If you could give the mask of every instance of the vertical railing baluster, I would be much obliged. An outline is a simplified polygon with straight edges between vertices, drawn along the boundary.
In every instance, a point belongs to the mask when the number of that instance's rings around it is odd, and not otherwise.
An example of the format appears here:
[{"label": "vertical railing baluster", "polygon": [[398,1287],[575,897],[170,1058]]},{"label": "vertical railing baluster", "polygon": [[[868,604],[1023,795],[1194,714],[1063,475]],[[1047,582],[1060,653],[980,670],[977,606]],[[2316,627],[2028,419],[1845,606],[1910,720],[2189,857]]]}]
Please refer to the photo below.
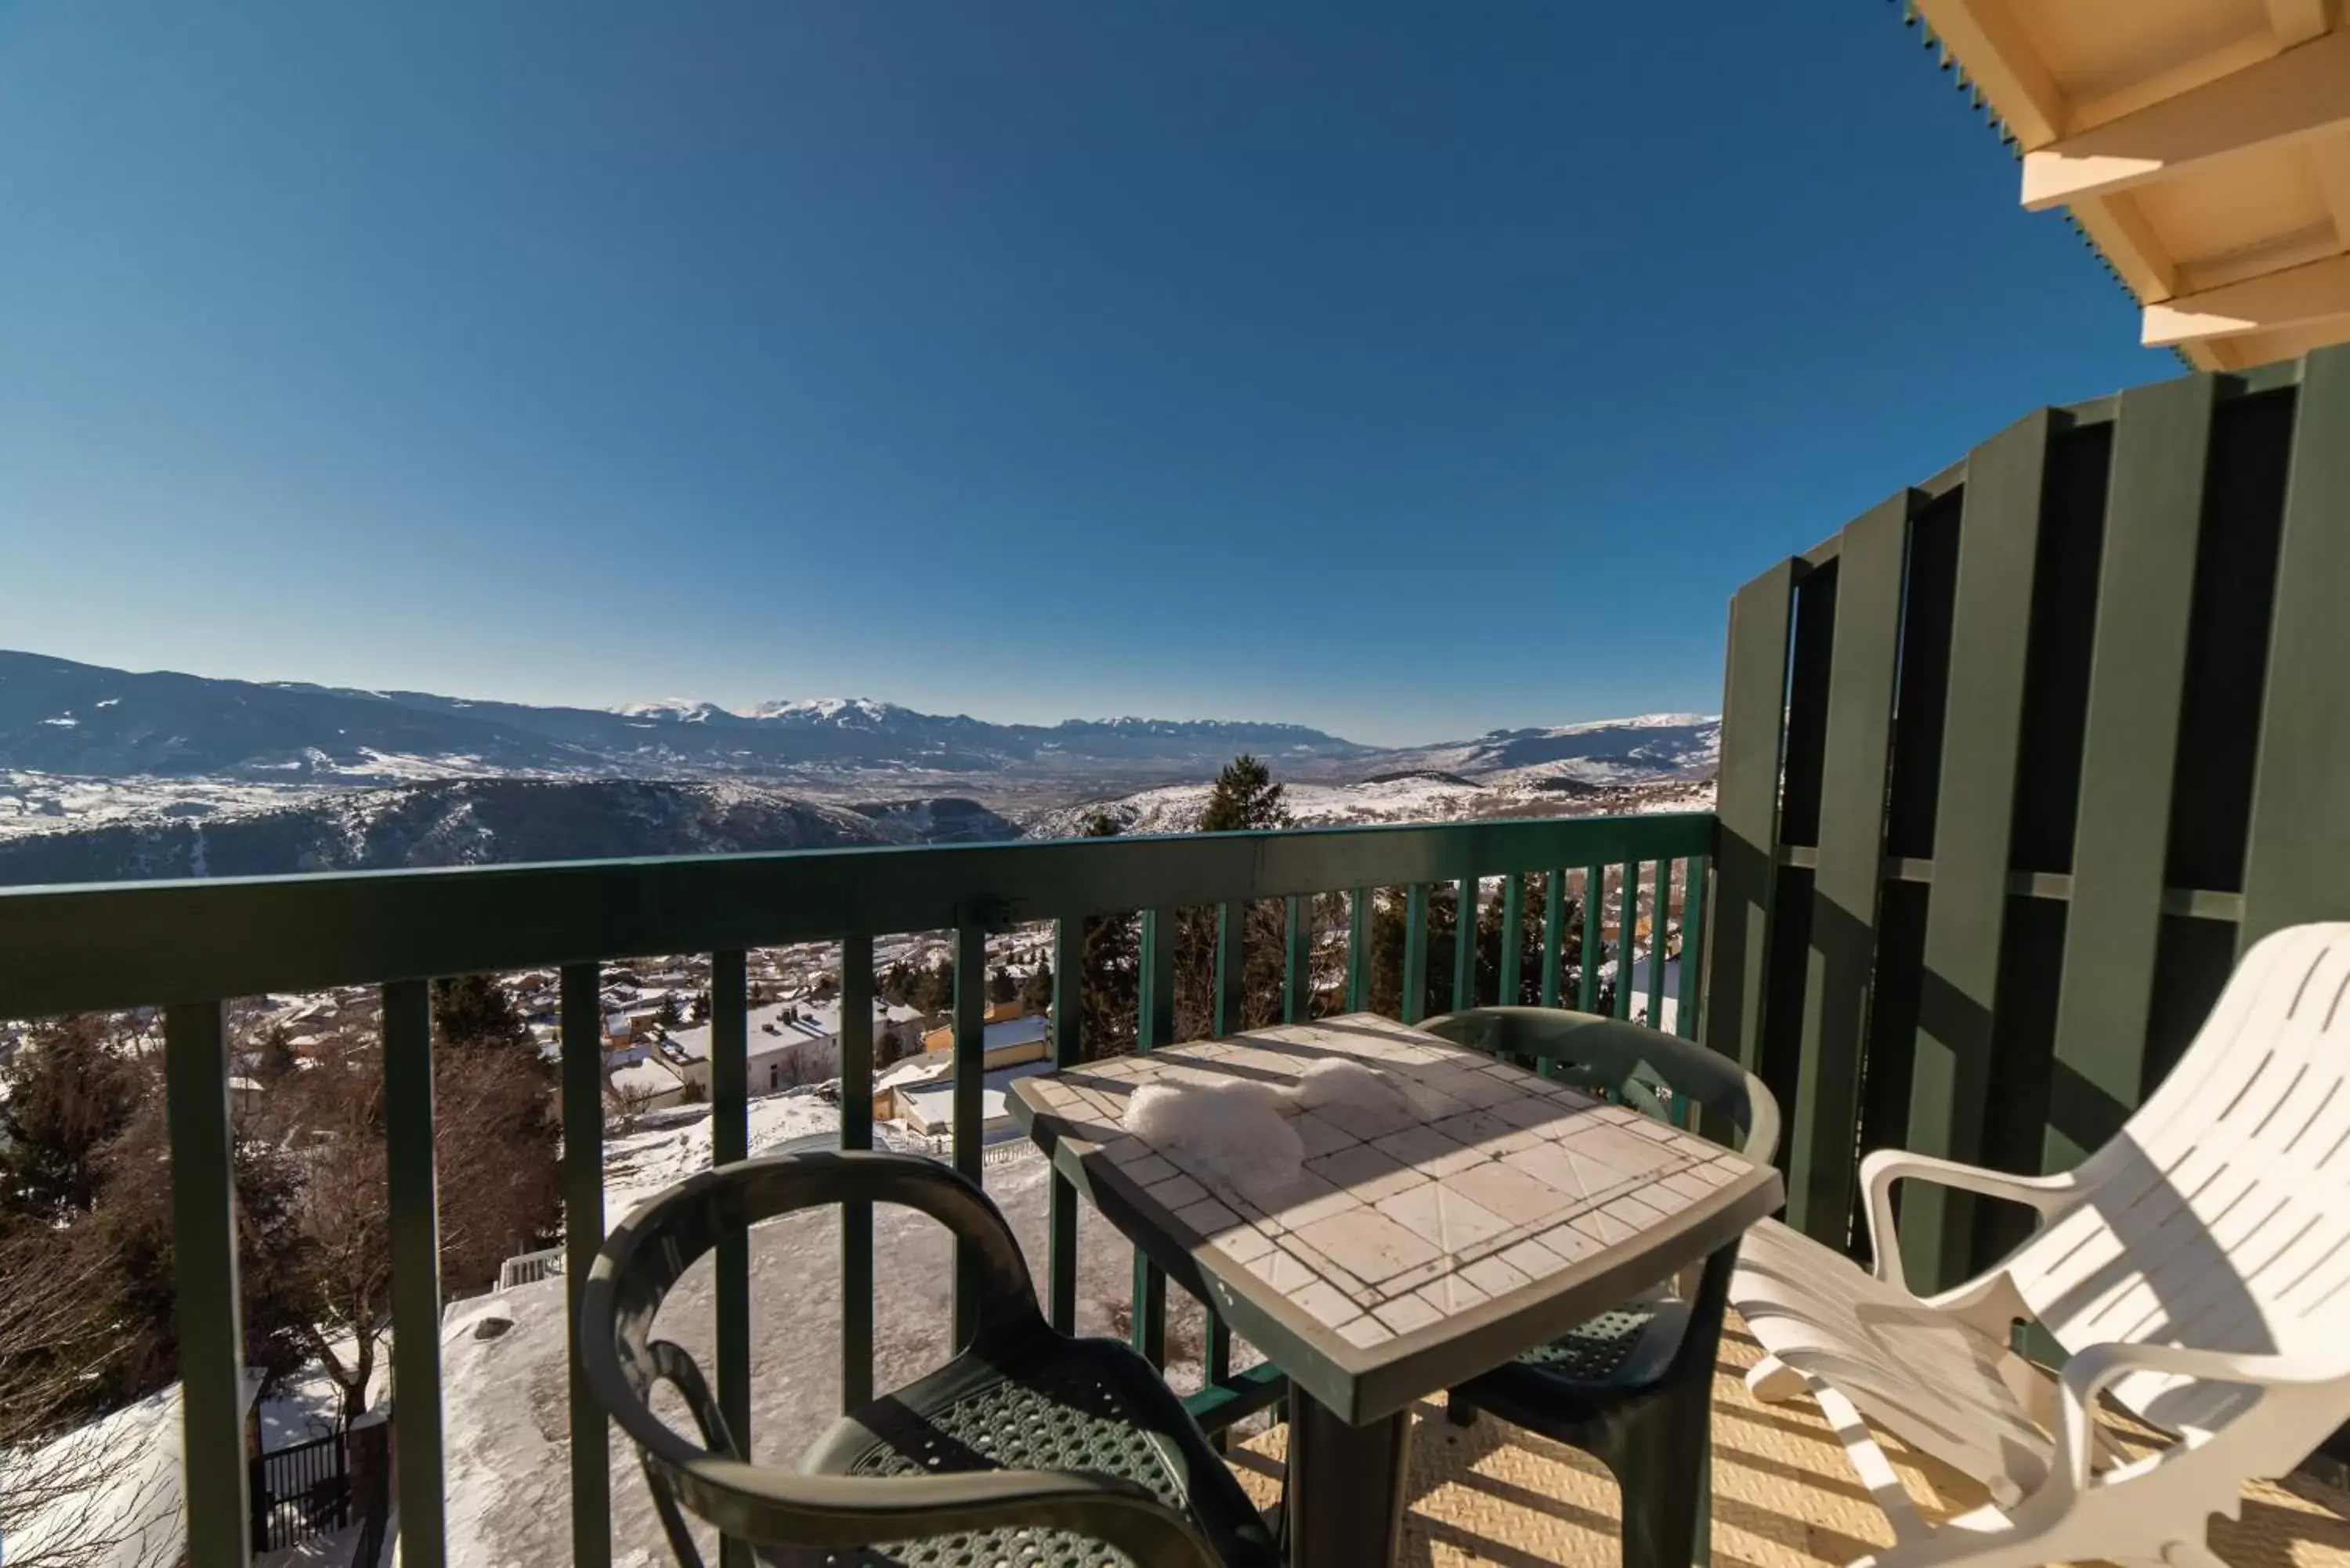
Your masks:
[{"label": "vertical railing baluster", "polygon": [[[1054,977],[1051,1024],[1052,1057],[1055,1070],[1066,1070],[1082,1062],[1084,919],[1065,915],[1056,922],[1053,964]],[[1071,1183],[1055,1169],[1048,1179],[1048,1314],[1053,1326],[1066,1334],[1076,1333],[1077,1220],[1076,1195]]]},{"label": "vertical railing baluster", "polygon": [[1648,957],[1649,967],[1646,1021],[1648,1027],[1663,1031],[1661,1010],[1664,992],[1664,973],[1666,955],[1669,947],[1672,860],[1660,857],[1656,863],[1656,878]]},{"label": "vertical railing baluster", "polygon": [[1374,893],[1369,888],[1356,887],[1349,895],[1349,926],[1346,990],[1346,1012],[1359,1012],[1368,1011],[1371,987],[1371,955],[1370,923]]},{"label": "vertical railing baluster", "polygon": [[[1228,1386],[1231,1382],[1232,1338],[1230,1327],[1211,1304],[1202,1304],[1206,1314],[1204,1386],[1211,1388]],[[1211,1447],[1220,1453],[1227,1451],[1229,1433],[1228,1427],[1220,1427],[1208,1436]]]},{"label": "vertical railing baluster", "polygon": [[[975,1183],[983,1182],[983,1133],[984,1079],[984,1031],[986,1008],[985,930],[977,921],[967,920],[957,928],[952,1024],[953,1090],[951,1100],[951,1154],[953,1168]],[[954,1346],[958,1353],[969,1346],[975,1333],[979,1301],[979,1258],[969,1242],[957,1238],[954,1302]]]},{"label": "vertical railing baluster", "polygon": [[1499,952],[1496,1003],[1506,1007],[1521,1004],[1522,963],[1520,930],[1523,914],[1523,874],[1513,871],[1504,878],[1501,920],[1503,933]]},{"label": "vertical railing baluster", "polygon": [[598,963],[592,961],[565,965],[560,974],[564,1153],[563,1172],[569,1367],[569,1423],[572,1499],[572,1559],[575,1564],[598,1565],[610,1561],[610,1489],[608,1418],[587,1387],[580,1356],[581,1318],[585,1289],[603,1237],[603,1026]]},{"label": "vertical railing baluster", "polygon": [[1424,1017],[1428,976],[1428,913],[1430,884],[1413,883],[1407,891],[1400,1021],[1408,1024],[1417,1023]]},{"label": "vertical railing baluster", "polygon": [[1174,961],[1178,921],[1175,910],[1152,909],[1142,911],[1140,940],[1140,1002],[1137,1049],[1145,1052],[1174,1044]]},{"label": "vertical railing baluster", "polygon": [[[712,952],[710,974],[712,1153],[713,1167],[723,1167],[747,1158],[747,953],[734,950]],[[720,1235],[715,1251],[715,1293],[717,1399],[733,1440],[743,1454],[750,1453],[750,1374],[749,1236],[743,1229],[730,1229]],[[748,1542],[722,1536],[722,1568],[751,1568]]]},{"label": "vertical railing baluster", "polygon": [[1456,913],[1454,940],[1454,967],[1451,1009],[1457,1012],[1474,1007],[1476,1000],[1475,964],[1477,931],[1482,878],[1472,875],[1459,878],[1456,888]]},{"label": "vertical railing baluster", "polygon": [[[1138,1024],[1137,1051],[1145,1053],[1174,1043],[1173,965],[1178,919],[1174,910],[1153,909],[1142,912],[1139,958],[1142,981]],[[1157,1368],[1165,1364],[1165,1282],[1163,1274],[1139,1248],[1133,1253],[1130,1340],[1133,1347]]]},{"label": "vertical railing baluster", "polygon": [[1312,975],[1311,965],[1313,895],[1292,894],[1286,898],[1284,933],[1284,1023],[1295,1024],[1309,1021],[1312,1010]]},{"label": "vertical railing baluster", "polygon": [[1628,1020],[1634,982],[1633,976],[1634,954],[1638,919],[1638,891],[1640,862],[1629,859],[1617,868],[1620,905],[1618,939],[1616,951],[1617,973],[1612,1009],[1614,1017]]},{"label": "vertical railing baluster", "polygon": [[1555,1009],[1562,1004],[1564,938],[1568,919],[1566,905],[1566,873],[1562,869],[1553,869],[1545,873],[1545,898],[1543,941],[1542,1006]]},{"label": "vertical railing baluster", "polygon": [[1213,962],[1212,1033],[1220,1038],[1237,1032],[1243,1026],[1245,974],[1244,933],[1248,906],[1243,902],[1226,901],[1217,905],[1217,934]]},{"label": "vertical railing baluster", "polygon": [[1605,950],[1604,929],[1605,878],[1602,867],[1594,865],[1585,867],[1581,908],[1580,971],[1577,991],[1577,1010],[1587,1013],[1596,1011],[1598,971]]},{"label": "vertical railing baluster", "polygon": [[1698,1039],[1698,1014],[1702,981],[1701,971],[1705,948],[1705,893],[1709,865],[1707,856],[1690,856],[1686,866],[1679,981],[1675,1032],[1684,1038]]},{"label": "vertical railing baluster", "polygon": [[229,1087],[228,1040],[224,1003],[217,1001],[169,1006],[165,1013],[165,1074],[173,1233],[177,1345],[182,1387],[182,1463],[188,1568],[247,1568],[248,1473],[244,1438],[243,1342],[234,1200],[234,1135]]},{"label": "vertical railing baluster", "polygon": [[442,1307],[434,1131],[434,1068],[428,981],[414,980],[385,983],[380,989],[392,1333],[390,1352],[392,1386],[401,1392],[393,1432],[402,1563],[408,1568],[442,1568],[446,1556],[442,1469],[442,1407],[440,1349]]},{"label": "vertical railing baluster", "polygon": [[[840,1144],[845,1151],[871,1148],[874,1061],[873,938],[868,934],[851,934],[842,939],[839,979],[841,1080]],[[859,1408],[873,1398],[874,1264],[871,1202],[859,1199],[842,1205],[840,1253],[843,1303],[842,1382],[844,1412]]]}]

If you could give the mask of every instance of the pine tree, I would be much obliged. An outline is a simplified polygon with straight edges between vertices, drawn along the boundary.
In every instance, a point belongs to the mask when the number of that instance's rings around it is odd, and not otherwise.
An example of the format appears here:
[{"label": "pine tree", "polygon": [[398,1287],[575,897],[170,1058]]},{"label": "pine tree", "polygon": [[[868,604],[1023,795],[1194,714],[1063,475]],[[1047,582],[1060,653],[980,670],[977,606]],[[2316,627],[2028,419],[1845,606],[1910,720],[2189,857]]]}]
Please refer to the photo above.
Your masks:
[{"label": "pine tree", "polygon": [[[1283,785],[1274,782],[1267,763],[1245,753],[1220,770],[1196,827],[1199,832],[1266,831],[1291,826]],[[1241,1028],[1263,1027],[1281,1017],[1284,966],[1285,907],[1279,900],[1261,900],[1246,905],[1243,915]],[[1176,1035],[1180,1039],[1203,1038],[1213,1033],[1217,910],[1208,908],[1180,910],[1177,918],[1174,992]]]},{"label": "pine tree", "polygon": [[[1394,1019],[1402,1017],[1406,923],[1409,905],[1406,888],[1377,890],[1371,924],[1371,1011]],[[1458,898],[1453,883],[1431,883],[1427,898],[1426,928],[1427,982],[1419,1015],[1427,1018],[1451,1011],[1453,992],[1454,936]]]},{"label": "pine tree", "polygon": [[988,983],[987,997],[990,1003],[998,1004],[1014,1002],[1020,996],[1020,986],[1004,966],[998,966],[991,976]]},{"label": "pine tree", "polygon": [[507,992],[489,975],[469,975],[434,980],[432,985],[432,1009],[434,1030],[442,1043],[453,1045],[525,1046],[531,1043],[528,1032]]},{"label": "pine tree", "polygon": [[1055,977],[1049,963],[1041,961],[1020,989],[1019,999],[1025,1012],[1032,1014],[1045,1012],[1051,1006],[1054,999]]},{"label": "pine tree", "polygon": [[[1095,1060],[1132,1051],[1138,1038],[1140,980],[1139,925],[1135,915],[1113,914],[1085,918],[1080,937],[1082,961],[1079,981],[1079,1047],[1083,1059]],[[1117,836],[1121,828],[1107,814],[1097,814],[1087,823],[1083,836],[1097,838]]]}]

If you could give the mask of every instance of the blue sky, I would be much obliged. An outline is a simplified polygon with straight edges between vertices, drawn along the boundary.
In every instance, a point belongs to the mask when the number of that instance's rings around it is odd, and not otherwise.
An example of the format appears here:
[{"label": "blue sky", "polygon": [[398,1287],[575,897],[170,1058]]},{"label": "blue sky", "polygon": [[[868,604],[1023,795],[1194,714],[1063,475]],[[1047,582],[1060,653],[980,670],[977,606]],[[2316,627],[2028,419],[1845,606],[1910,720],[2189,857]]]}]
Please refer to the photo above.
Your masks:
[{"label": "blue sky", "polygon": [[1726,597],[1738,584],[2027,410],[2178,372],[2136,343],[2135,308],[2060,220],[2017,208],[2015,166],[1886,5],[1263,5],[1255,0],[644,5],[570,0],[215,6],[79,0],[0,11],[0,643],[101,663],[598,705],[675,693],[728,701],[851,692],[1007,721],[1121,712],[1296,720],[1375,742],[1717,703]]}]

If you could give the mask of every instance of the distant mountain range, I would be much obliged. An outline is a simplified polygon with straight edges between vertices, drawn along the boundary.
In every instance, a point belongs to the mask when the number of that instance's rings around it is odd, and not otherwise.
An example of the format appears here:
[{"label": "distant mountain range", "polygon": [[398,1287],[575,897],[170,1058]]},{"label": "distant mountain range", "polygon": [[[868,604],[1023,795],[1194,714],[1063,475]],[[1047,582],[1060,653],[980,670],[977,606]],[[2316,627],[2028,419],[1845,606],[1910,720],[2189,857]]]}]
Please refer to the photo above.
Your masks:
[{"label": "distant mountain range", "polygon": [[640,703],[612,711],[463,700],[432,694],[220,680],[168,672],[135,673],[26,653],[0,651],[0,767],[84,775],[234,778],[264,782],[388,782],[471,774],[754,778],[817,771],[918,770],[930,773],[1064,774],[1112,766],[1185,770],[1247,750],[1274,758],[1343,762],[1372,750],[1301,725],[1121,718],[1024,726],[922,712],[864,699],[768,703],[741,713],[700,702]]},{"label": "distant mountain range", "polygon": [[1559,814],[1700,804],[1718,759],[1719,721],[1706,715],[1668,714],[1490,733],[1473,740],[1417,748],[1371,748],[1295,724],[1123,719],[1009,726],[859,699],[766,703],[744,712],[680,701],[600,711],[110,670],[30,654],[0,652],[0,886],[1002,839],[1073,834],[1101,812],[1132,832],[1183,831],[1194,825],[1214,770],[1243,750],[1265,757],[1286,784],[1300,825]]},{"label": "distant mountain range", "polygon": [[153,814],[70,829],[0,837],[0,886],[359,870],[999,839],[1019,836],[1018,826],[973,801],[955,799],[895,802],[855,807],[804,800],[760,785],[620,780],[553,780],[483,778],[300,794],[282,804],[203,816]]}]

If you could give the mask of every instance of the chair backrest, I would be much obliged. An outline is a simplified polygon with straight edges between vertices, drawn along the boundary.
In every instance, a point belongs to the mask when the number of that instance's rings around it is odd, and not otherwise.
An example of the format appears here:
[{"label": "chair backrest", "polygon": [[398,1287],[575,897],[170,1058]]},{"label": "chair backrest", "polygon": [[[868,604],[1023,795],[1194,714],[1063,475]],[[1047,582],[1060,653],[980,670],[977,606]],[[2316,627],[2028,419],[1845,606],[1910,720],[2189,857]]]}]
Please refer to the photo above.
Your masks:
[{"label": "chair backrest", "polygon": [[1760,1079],[1732,1062],[1693,1043],[1630,1022],[1566,1010],[1514,1005],[1467,1009],[1427,1021],[1418,1027],[1460,1045],[1498,1055],[1521,1057],[1562,1068],[1567,1080],[1610,1092],[1652,1112],[1664,1108],[1649,1091],[1662,1085],[1673,1098],[1700,1107],[1716,1126],[1700,1130],[1733,1135],[1741,1153],[1764,1163],[1775,1156],[1781,1126],[1777,1102]]},{"label": "chair backrest", "polygon": [[[2350,923],[2289,927],[2248,950],[2207,1022],[2178,1065],[2114,1139],[2080,1166],[2085,1197],[2016,1251],[2007,1268],[2027,1304],[2068,1351],[2100,1343],[2152,1343],[2241,1353],[2283,1353],[2350,1344]],[[2245,1390],[2137,1375],[2115,1386],[2122,1402],[2170,1429],[2210,1430],[2242,1407]]]}]

